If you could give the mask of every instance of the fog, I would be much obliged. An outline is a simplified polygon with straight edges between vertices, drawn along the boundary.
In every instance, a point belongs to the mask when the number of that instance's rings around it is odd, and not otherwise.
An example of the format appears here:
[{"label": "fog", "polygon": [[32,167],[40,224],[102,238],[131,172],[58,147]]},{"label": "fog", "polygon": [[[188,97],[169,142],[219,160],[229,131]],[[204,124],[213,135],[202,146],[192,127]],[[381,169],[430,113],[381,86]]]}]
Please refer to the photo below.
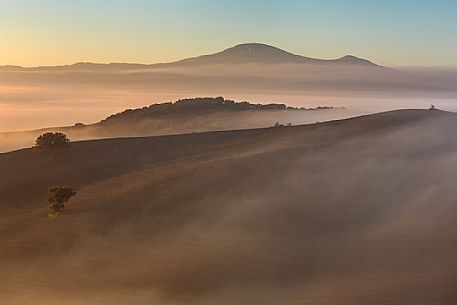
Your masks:
[{"label": "fog", "polygon": [[[1,220],[0,270],[3,276],[0,294],[3,301],[11,305],[33,303],[38,305],[77,304],[99,305],[104,304],[278,304],[375,304],[436,305],[456,303],[455,284],[457,227],[454,216],[457,211],[455,186],[457,159],[456,115],[437,111],[402,111],[344,121],[307,126],[141,139],[112,140],[77,143],[67,152],[52,160],[44,159],[30,150],[0,155],[0,170],[14,174],[0,176]],[[47,221],[43,189],[57,181],[76,187],[79,193],[70,204],[66,214],[54,221]],[[10,193],[19,186],[31,191]]]},{"label": "fog", "polygon": [[237,100],[247,100],[254,103],[267,103],[274,102],[297,106],[315,107],[320,106],[343,106],[358,112],[370,113],[378,111],[411,107],[425,107],[432,102],[442,105],[446,109],[455,109],[453,102],[457,97],[456,73],[448,71],[404,71],[381,67],[365,67],[341,65],[283,64],[268,64],[205,65],[199,66],[161,65],[143,66],[131,65],[109,66],[88,64],[62,67],[48,67],[29,69],[0,67],[0,131],[27,130],[47,127],[72,125],[77,122],[95,123],[114,113],[127,109],[189,97],[220,96]]},{"label": "fog", "polygon": [[139,137],[178,134],[184,134],[200,132],[257,128],[271,127],[277,122],[284,125],[291,124],[296,125],[307,124],[350,117],[364,113],[340,108],[333,109],[311,110],[277,110],[217,111],[205,113],[180,114],[178,110],[162,117],[155,117],[148,119],[117,120],[80,127],[57,127],[20,132],[0,132],[0,152],[5,152],[33,146],[37,137],[45,132],[64,132],[70,140],[76,141],[107,138],[126,137]]},{"label": "fog", "polygon": [[[4,133],[8,131],[46,129],[50,131],[64,130],[70,134],[72,140],[79,140],[123,136],[142,136],[217,130],[263,127],[271,126],[276,121],[304,124],[344,118],[395,109],[410,108],[424,109],[433,104],[441,110],[457,111],[457,83],[455,70],[407,69],[395,69],[373,66],[290,64],[250,64],[226,65],[154,65],[150,66],[136,65],[101,65],[83,64],[62,67],[20,68],[0,68],[0,132],[0,153],[31,146],[39,132],[23,133]],[[161,122],[145,123],[151,128],[144,128],[138,124],[131,126],[118,126],[116,133],[92,129],[76,130],[57,128],[78,123],[90,124],[98,122],[112,114],[131,108],[140,108],[148,105],[192,97],[202,97],[206,96],[223,96],[228,99],[258,103],[283,103],[291,106],[310,107],[326,106],[345,107],[345,111],[302,113],[290,117],[278,116],[207,118],[208,124],[202,121],[180,122],[165,120]],[[130,132],[120,132],[124,129]]]}]

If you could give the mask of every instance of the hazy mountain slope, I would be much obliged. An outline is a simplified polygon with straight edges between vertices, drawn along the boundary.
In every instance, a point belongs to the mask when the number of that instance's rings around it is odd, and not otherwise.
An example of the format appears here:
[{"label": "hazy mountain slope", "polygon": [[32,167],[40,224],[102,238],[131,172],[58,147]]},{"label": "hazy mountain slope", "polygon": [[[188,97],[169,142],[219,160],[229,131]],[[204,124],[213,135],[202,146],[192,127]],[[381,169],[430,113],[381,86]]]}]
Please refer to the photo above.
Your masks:
[{"label": "hazy mountain slope", "polygon": [[388,89],[405,93],[413,91],[447,92],[454,87],[410,73],[406,73],[378,65],[368,60],[349,55],[337,59],[327,60],[311,58],[293,54],[270,45],[250,43],[238,45],[220,52],[170,63],[149,65],[117,63],[107,64],[79,63],[67,66],[26,68],[10,66],[0,67],[0,81],[7,89],[9,85],[36,86],[86,86],[85,90],[92,88],[130,89],[140,93],[145,90],[203,92],[200,90],[218,90],[222,93],[227,92],[245,92],[254,93],[277,92],[291,89],[316,94],[322,85],[327,93],[343,91],[355,94],[366,91],[380,93]]},{"label": "hazy mountain slope", "polygon": [[318,64],[337,65],[341,64],[350,65],[356,65],[377,66],[377,65],[367,60],[348,55],[338,59],[328,60],[318,59],[306,57],[294,54],[275,47],[264,44],[256,43],[247,43],[238,45],[218,53],[186,59],[170,64],[173,65],[210,65],[251,63],[274,64],[283,64],[287,63],[304,64]]},{"label": "hazy mountain slope", "polygon": [[[438,111],[404,110],[317,125],[133,139],[119,139],[74,143],[72,149],[52,160],[39,157],[31,149],[0,155],[0,240],[0,272],[2,276],[0,299],[7,304],[212,304],[384,304],[452,304],[457,302],[455,289],[457,225],[454,215],[457,211],[455,182],[456,178],[457,115]],[[72,185],[79,190],[65,215],[52,221],[46,219],[46,187],[55,184]]]},{"label": "hazy mountain slope", "polygon": [[176,62],[156,64],[137,64],[121,63],[101,64],[86,62],[80,62],[72,65],[58,66],[44,66],[28,68],[17,66],[0,66],[0,70],[10,71],[27,69],[36,71],[57,70],[135,70],[142,69],[161,68],[169,66],[218,65],[255,63],[268,64],[280,64],[291,63],[302,64],[355,65],[378,66],[368,60],[349,55],[344,56],[340,58],[327,60],[300,56],[269,45],[258,43],[246,43],[240,44],[217,53],[184,59]]}]

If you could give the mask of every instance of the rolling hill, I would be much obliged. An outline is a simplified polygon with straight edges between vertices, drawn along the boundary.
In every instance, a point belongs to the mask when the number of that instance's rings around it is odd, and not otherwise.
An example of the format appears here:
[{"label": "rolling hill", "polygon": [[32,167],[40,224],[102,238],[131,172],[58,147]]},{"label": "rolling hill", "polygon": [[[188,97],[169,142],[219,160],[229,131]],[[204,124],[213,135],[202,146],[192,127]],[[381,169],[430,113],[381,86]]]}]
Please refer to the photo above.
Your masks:
[{"label": "rolling hill", "polygon": [[111,115],[98,123],[85,125],[81,123],[72,126],[47,128],[29,131],[17,132],[0,132],[0,152],[4,152],[33,146],[37,137],[46,132],[63,132],[72,140],[82,140],[119,137],[134,137],[225,130],[258,128],[272,126],[277,122],[284,124],[303,124],[351,116],[352,113],[343,108],[326,107],[306,108],[299,108],[287,106],[283,104],[254,104],[247,102],[237,102],[220,97],[215,98],[195,98],[157,104],[135,109],[130,109]]},{"label": "rolling hill", "polygon": [[[73,143],[72,147],[51,160],[27,149],[0,155],[0,179],[0,272],[1,276],[0,298],[4,304],[15,305],[187,304],[212,305],[300,304],[377,305],[386,304],[437,305],[457,303],[456,284],[457,261],[455,257],[457,236],[456,170],[457,114],[433,110],[401,110],[337,121],[300,126],[200,133],[140,138],[98,140]],[[68,206],[66,214],[53,220],[46,218],[46,190],[49,185],[67,185],[75,187],[78,193]]]}]

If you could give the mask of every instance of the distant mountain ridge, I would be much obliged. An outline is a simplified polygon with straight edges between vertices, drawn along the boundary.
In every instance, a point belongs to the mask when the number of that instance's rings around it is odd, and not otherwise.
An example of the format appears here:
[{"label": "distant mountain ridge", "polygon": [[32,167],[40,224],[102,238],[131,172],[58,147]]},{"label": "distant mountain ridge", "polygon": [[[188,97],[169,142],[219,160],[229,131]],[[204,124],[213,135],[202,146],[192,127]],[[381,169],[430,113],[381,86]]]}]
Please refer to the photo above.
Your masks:
[{"label": "distant mountain ridge", "polygon": [[[131,105],[128,99],[136,100],[135,105],[144,105],[154,101],[178,99],[190,96],[227,96],[243,98],[248,94],[256,99],[279,100],[286,103],[289,98],[305,101],[303,97],[370,97],[417,97],[432,96],[440,98],[456,96],[457,86],[453,78],[423,75],[419,73],[410,73],[397,69],[378,65],[368,60],[349,55],[334,60],[326,60],[300,56],[272,46],[256,43],[249,43],[235,46],[217,53],[190,58],[170,63],[148,65],[123,63],[101,64],[82,62],[66,66],[26,68],[10,66],[0,67],[0,82],[2,86],[2,101],[26,100],[40,102],[51,99],[53,102],[73,99],[91,106],[94,100],[107,106],[113,101],[127,105]],[[317,105],[321,102],[311,104],[308,99],[308,105]],[[82,120],[76,117],[70,121]]]},{"label": "distant mountain ridge", "polygon": [[270,45],[259,43],[247,43],[240,44],[217,53],[188,58],[174,62],[166,63],[147,64],[129,63],[111,63],[107,64],[87,62],[79,62],[71,65],[53,66],[24,67],[11,65],[0,66],[0,70],[38,70],[61,69],[65,70],[82,69],[91,70],[104,69],[138,69],[155,68],[175,66],[191,66],[208,65],[231,64],[246,64],[250,63],[267,64],[315,64],[338,65],[349,65],[373,67],[380,67],[380,66],[368,60],[351,55],[347,55],[336,59],[318,59],[294,54]]},{"label": "distant mountain ridge", "polygon": [[230,63],[234,64],[239,63],[258,63],[269,64],[291,63],[314,64],[341,64],[356,65],[379,66],[368,60],[359,58],[351,55],[347,55],[337,59],[328,60],[312,58],[294,54],[270,45],[258,43],[247,43],[238,45],[218,53],[191,58],[179,61],[172,64],[219,64]]}]

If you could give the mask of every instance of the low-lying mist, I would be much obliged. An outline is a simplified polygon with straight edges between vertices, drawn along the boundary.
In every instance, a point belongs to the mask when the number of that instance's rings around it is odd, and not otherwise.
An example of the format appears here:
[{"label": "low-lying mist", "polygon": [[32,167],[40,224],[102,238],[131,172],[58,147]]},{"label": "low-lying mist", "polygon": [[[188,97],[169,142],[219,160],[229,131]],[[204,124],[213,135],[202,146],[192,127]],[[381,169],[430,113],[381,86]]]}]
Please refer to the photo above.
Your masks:
[{"label": "low-lying mist", "polygon": [[[32,151],[21,151],[0,156],[2,170],[15,174],[0,176],[0,195],[8,201],[3,201],[0,257],[5,264],[0,265],[3,276],[0,295],[6,303],[13,305],[33,302],[38,305],[77,304],[216,304],[220,305],[293,304],[325,305],[380,304],[429,305],[454,304],[457,300],[455,288],[456,203],[455,172],[457,143],[455,114],[431,111],[401,111],[318,125],[140,139],[122,139],[77,143],[67,152],[54,160],[42,159]],[[78,193],[64,216],[50,223],[45,216],[45,198],[38,186],[44,187],[55,181],[63,181],[78,188]],[[29,192],[8,196],[16,181],[23,181],[20,187],[31,187]]]},{"label": "low-lying mist", "polygon": [[455,73],[438,71],[432,73],[421,71],[404,71],[375,66],[368,67],[339,65],[335,66],[304,64],[254,64],[186,66],[146,66],[124,65],[120,67],[84,65],[27,69],[15,68],[0,68],[0,131],[30,130],[47,127],[72,125],[77,122],[87,123],[96,123],[111,114],[127,109],[184,98],[204,96],[221,96],[237,100],[248,100],[255,103],[282,103],[294,106],[316,107],[321,106],[343,106],[353,110],[356,114],[411,107],[422,108],[433,100],[438,104],[453,104],[448,102],[457,97],[457,86],[455,82]]},{"label": "low-lying mist", "polygon": [[131,121],[133,120],[124,121],[104,122],[86,126],[76,127],[58,127],[20,132],[6,132],[0,133],[0,152],[4,152],[32,146],[39,135],[45,132],[63,132],[73,141],[120,137],[138,137],[213,131],[270,127],[278,123],[285,125],[290,124],[294,125],[307,124],[350,117],[357,113],[341,108],[333,109],[309,110],[270,110],[228,111],[220,111],[204,114],[175,115],[171,114],[161,117]]}]

